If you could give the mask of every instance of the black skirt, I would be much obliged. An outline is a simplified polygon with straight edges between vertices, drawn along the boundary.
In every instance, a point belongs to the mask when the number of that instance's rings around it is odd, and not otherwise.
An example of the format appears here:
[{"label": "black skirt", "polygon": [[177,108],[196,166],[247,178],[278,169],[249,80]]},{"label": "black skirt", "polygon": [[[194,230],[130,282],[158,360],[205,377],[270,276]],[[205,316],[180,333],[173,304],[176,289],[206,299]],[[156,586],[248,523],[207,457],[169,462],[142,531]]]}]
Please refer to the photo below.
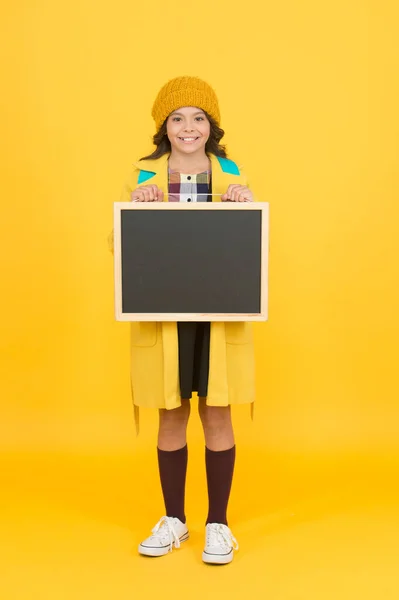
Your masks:
[{"label": "black skirt", "polygon": [[180,394],[182,399],[190,399],[193,392],[197,392],[199,397],[206,397],[208,392],[209,358],[210,336],[210,322],[178,322],[179,373],[180,385]]}]

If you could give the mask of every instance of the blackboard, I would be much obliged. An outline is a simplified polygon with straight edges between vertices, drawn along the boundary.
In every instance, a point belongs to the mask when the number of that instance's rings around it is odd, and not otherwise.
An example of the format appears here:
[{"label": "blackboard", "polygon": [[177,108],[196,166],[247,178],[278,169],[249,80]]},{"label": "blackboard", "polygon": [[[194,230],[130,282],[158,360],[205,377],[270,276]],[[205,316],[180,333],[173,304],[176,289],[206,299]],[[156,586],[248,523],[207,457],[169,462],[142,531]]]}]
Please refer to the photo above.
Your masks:
[{"label": "blackboard", "polygon": [[263,203],[179,203],[115,203],[114,235],[116,319],[137,321],[144,320],[209,320],[267,320],[267,293],[268,205]]}]

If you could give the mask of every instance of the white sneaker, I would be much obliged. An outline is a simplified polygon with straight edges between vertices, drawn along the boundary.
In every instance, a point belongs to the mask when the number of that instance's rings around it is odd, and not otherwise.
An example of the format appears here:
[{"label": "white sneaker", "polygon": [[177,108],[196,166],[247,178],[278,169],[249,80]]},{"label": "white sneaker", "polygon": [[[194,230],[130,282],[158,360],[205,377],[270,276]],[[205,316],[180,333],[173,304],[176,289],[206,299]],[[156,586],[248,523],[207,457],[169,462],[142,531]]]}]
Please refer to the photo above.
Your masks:
[{"label": "white sneaker", "polygon": [[141,543],[138,548],[139,553],[143,555],[156,557],[165,555],[173,550],[173,547],[180,548],[180,543],[186,541],[189,537],[189,533],[187,527],[177,518],[163,516],[152,530],[152,535]]},{"label": "white sneaker", "polygon": [[206,525],[206,533],[205,548],[202,556],[203,562],[213,564],[225,564],[229,563],[233,560],[234,550],[238,550],[239,546],[230,529],[224,524],[212,523]]}]

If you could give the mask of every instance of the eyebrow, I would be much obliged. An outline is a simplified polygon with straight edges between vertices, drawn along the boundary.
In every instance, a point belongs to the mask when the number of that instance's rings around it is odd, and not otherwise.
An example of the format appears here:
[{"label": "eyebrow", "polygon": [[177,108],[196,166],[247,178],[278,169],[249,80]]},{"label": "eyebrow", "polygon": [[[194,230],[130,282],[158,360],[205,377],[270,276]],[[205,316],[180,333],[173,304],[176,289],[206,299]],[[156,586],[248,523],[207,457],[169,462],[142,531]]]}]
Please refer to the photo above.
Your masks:
[{"label": "eyebrow", "polygon": [[[200,114],[204,115],[205,114],[204,111],[199,111],[193,114],[195,115],[192,116],[196,116],[196,115]],[[171,114],[175,115],[184,116],[182,113],[178,112],[174,112]]]}]

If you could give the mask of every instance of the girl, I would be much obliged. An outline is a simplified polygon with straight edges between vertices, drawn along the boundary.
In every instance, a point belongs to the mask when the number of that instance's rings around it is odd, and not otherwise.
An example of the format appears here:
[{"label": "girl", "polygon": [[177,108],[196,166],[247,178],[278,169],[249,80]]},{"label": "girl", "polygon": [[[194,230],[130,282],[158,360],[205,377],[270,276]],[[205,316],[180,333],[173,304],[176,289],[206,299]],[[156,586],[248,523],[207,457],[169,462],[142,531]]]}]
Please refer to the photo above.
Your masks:
[{"label": "girl", "polygon": [[[226,564],[233,560],[233,551],[239,547],[229,528],[226,514],[232,481],[235,459],[235,445],[230,408],[231,404],[254,402],[254,366],[252,329],[249,323],[228,322],[198,323],[192,322],[170,323],[131,323],[131,381],[136,420],[139,406],[151,406],[159,409],[158,457],[159,471],[166,513],[153,529],[152,535],[139,544],[139,553],[149,556],[163,556],[189,538],[185,512],[185,486],[188,455],[186,433],[191,407],[190,400],[194,391],[198,393],[200,418],[203,426],[206,446],[205,455],[209,504],[203,561],[207,563]],[[225,133],[219,126],[220,116],[217,98],[214,91],[206,82],[194,77],[179,77],[170,81],[160,90],[152,109],[157,131],[154,137],[155,151],[138,162],[122,193],[122,200],[138,202],[164,201],[168,192],[168,202],[253,201],[253,196],[246,184],[246,177],[233,161],[227,158],[225,147],[219,143]]]}]

